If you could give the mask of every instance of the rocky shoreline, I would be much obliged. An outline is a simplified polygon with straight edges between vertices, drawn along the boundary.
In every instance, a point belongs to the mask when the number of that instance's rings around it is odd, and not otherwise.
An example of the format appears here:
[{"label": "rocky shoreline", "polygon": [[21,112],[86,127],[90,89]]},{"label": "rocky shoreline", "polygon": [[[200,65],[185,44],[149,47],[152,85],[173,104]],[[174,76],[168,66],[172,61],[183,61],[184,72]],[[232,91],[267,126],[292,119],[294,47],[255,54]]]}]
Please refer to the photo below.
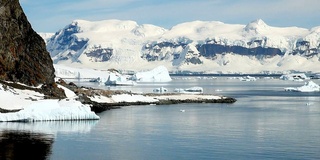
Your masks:
[{"label": "rocky shoreline", "polygon": [[[79,87],[75,85],[75,84],[71,82],[68,84],[64,81],[60,79],[57,83],[71,90],[78,96],[78,100],[84,104],[88,104],[91,106],[91,110],[98,113],[108,110],[114,109],[118,109],[124,106],[141,105],[169,105],[173,104],[192,103],[235,103],[237,100],[234,98],[221,96],[217,96],[204,94],[197,95],[179,94],[172,93],[160,94],[152,94],[154,93],[142,94],[132,93],[128,91],[118,91],[104,90],[85,87]],[[125,94],[135,96],[143,96],[151,98],[156,101],[145,101],[123,102],[110,102],[106,103],[93,101],[90,97],[100,96],[111,97],[114,95],[122,95]],[[195,96],[195,98],[188,98],[188,96]]]},{"label": "rocky shoreline", "polygon": [[[108,90],[96,89],[88,87],[79,87],[71,82],[67,84],[64,80],[60,79],[56,83],[62,86],[67,88],[76,94],[75,100],[79,101],[83,104],[88,104],[93,112],[98,113],[108,110],[114,109],[118,109],[125,106],[140,105],[166,105],[188,103],[234,103],[237,101],[235,98],[205,94],[201,94],[193,95],[189,94],[169,93],[160,94],[150,93],[143,94],[133,93],[129,91],[117,90]],[[40,88],[36,88],[30,87],[16,83],[9,83],[4,81],[0,81],[0,83],[6,87],[11,88],[15,88],[23,90],[29,90],[41,93],[44,91]],[[8,110],[0,107],[0,113],[18,112],[22,109]],[[55,96],[51,97],[45,96],[44,99],[65,99],[65,97],[57,97]],[[116,100],[113,98],[118,96],[125,96],[125,98],[120,98],[120,100]],[[107,99],[107,101],[96,101],[100,98]],[[35,98],[34,101],[38,101]],[[66,98],[70,101],[71,99]]]},{"label": "rocky shoreline", "polygon": [[125,106],[140,105],[169,105],[174,104],[193,103],[235,103],[237,99],[229,97],[224,97],[226,98],[216,99],[195,99],[197,100],[189,99],[182,100],[176,99],[174,99],[160,100],[156,102],[139,102],[141,101],[135,102],[128,102],[108,103],[99,103],[92,101],[85,101],[82,103],[86,104],[90,104],[91,106],[91,110],[95,112],[95,113],[99,113],[104,111],[114,109],[118,109]]}]

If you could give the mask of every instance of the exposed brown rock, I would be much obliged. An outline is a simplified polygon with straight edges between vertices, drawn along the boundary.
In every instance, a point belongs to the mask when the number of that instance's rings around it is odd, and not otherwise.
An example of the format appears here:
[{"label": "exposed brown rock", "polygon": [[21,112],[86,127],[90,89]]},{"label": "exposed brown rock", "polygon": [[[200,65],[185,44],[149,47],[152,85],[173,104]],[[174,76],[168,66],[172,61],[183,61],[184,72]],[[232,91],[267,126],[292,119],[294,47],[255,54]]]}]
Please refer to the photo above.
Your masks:
[{"label": "exposed brown rock", "polygon": [[0,72],[0,79],[5,80],[24,83],[24,84],[36,86],[40,84],[50,84],[54,83],[54,70],[52,60],[49,54],[46,49],[44,40],[34,31],[28,21],[26,16],[23,11],[18,0],[1,0],[0,3]]}]

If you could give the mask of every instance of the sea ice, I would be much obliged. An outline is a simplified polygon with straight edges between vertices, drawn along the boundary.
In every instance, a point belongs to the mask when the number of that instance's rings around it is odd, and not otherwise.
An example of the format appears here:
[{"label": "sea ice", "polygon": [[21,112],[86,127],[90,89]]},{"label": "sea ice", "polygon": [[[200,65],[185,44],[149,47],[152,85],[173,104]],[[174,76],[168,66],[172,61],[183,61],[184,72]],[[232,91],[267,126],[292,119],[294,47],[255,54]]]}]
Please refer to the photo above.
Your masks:
[{"label": "sea ice", "polygon": [[300,87],[291,87],[285,88],[285,91],[303,92],[319,92],[320,90],[320,86],[312,81],[309,81],[305,83],[306,84]]},{"label": "sea ice", "polygon": [[106,82],[105,81],[105,85],[116,85],[127,86],[131,86],[136,85],[136,82],[135,81],[129,80],[129,77],[125,75],[123,75],[116,73],[110,73],[108,78]]},{"label": "sea ice", "polygon": [[306,79],[308,79],[308,77],[303,73],[295,73],[293,74],[286,74],[281,76],[280,79],[282,80],[297,81],[302,81]]}]

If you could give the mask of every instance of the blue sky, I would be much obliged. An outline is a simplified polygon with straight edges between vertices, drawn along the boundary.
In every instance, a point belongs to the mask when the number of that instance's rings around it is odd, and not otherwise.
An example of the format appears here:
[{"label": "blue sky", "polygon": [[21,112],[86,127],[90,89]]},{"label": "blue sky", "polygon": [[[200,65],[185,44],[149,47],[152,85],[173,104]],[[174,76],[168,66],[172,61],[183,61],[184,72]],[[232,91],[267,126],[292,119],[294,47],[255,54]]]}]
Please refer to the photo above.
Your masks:
[{"label": "blue sky", "polygon": [[261,19],[271,26],[283,27],[294,26],[301,27],[309,29],[316,26],[320,26],[320,0],[228,0],[20,0],[20,3],[32,26],[38,32],[55,32],[69,24],[76,19],[82,19],[91,21],[112,19],[129,20],[135,21],[139,24],[152,24],[163,27],[168,29],[179,23],[197,20],[208,21],[219,21],[232,24],[246,24],[257,19]]}]

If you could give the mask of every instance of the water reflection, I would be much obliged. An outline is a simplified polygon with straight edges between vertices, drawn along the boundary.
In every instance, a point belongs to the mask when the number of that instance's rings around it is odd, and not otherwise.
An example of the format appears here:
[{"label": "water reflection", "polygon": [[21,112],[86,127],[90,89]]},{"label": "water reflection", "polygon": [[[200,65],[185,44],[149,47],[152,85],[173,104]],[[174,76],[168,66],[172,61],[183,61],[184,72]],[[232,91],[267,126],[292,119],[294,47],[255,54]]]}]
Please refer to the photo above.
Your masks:
[{"label": "water reflection", "polygon": [[30,159],[35,160],[39,159],[41,160],[46,159],[50,159],[53,152],[53,144],[58,134],[62,134],[81,133],[81,134],[90,132],[92,127],[94,127],[98,121],[51,121],[49,122],[20,123],[14,123],[6,122],[0,123],[0,159]]},{"label": "water reflection", "polygon": [[99,122],[96,120],[91,120],[87,121],[50,121],[44,122],[24,123],[18,123],[6,122],[0,123],[0,131],[3,130],[8,130],[27,131],[49,134],[66,133],[74,133],[72,132],[79,133],[86,133],[90,132],[92,127],[94,126]]},{"label": "water reflection", "polygon": [[1,132],[0,133],[0,159],[27,159],[38,160],[48,159],[51,153],[52,145],[54,141],[54,139],[52,135],[45,134],[41,133],[35,133],[27,131],[6,130]]}]

